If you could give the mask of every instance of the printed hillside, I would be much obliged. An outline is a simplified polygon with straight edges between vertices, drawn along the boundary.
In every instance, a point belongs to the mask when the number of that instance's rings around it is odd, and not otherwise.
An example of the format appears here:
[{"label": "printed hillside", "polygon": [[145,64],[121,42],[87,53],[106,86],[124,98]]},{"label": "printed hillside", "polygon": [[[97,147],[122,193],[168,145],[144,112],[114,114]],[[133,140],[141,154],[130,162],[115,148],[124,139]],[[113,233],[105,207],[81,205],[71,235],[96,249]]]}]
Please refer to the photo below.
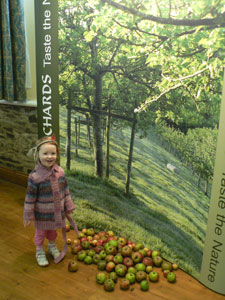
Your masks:
[{"label": "printed hillside", "polygon": [[[126,198],[124,194],[130,137],[130,128],[120,130],[112,129],[110,140],[110,173],[109,180],[100,180],[94,176],[94,165],[93,154],[88,145],[86,125],[81,125],[78,152],[78,156],[75,155],[75,143],[74,126],[72,126],[71,151],[71,167],[67,174],[71,193],[77,208],[74,218],[79,228],[90,227],[101,230],[113,230],[117,235],[124,236],[133,241],[141,241],[147,246],[161,251],[163,257],[173,262],[178,262],[182,269],[198,279],[200,271],[207,222],[209,203],[210,199],[203,193],[203,187],[197,188],[197,176],[179,160],[161,146],[153,128],[149,129],[147,137],[143,139],[136,133],[134,148],[131,178],[131,184],[130,195]],[[60,112],[61,166],[66,169],[66,111],[61,108]],[[173,172],[166,167],[168,163],[176,167],[179,172]]]}]

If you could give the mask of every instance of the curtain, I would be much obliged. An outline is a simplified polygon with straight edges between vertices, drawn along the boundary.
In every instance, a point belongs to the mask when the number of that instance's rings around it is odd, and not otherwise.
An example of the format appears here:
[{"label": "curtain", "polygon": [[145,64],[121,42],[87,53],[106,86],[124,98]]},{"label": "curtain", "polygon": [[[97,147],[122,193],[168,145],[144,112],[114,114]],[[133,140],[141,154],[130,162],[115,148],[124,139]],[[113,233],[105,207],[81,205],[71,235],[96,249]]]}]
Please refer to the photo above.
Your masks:
[{"label": "curtain", "polygon": [[26,98],[25,79],[26,81],[26,48],[25,37],[24,14],[23,0],[0,0],[0,99],[4,99],[10,101],[18,101],[25,100]]}]

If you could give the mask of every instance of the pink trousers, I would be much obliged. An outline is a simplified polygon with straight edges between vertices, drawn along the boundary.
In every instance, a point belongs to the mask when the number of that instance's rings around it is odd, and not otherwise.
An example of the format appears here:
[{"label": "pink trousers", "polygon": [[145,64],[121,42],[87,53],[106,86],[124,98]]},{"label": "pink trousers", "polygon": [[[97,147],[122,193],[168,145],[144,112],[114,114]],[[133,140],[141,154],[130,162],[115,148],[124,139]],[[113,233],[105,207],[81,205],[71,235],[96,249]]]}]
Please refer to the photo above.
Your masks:
[{"label": "pink trousers", "polygon": [[35,231],[34,244],[37,246],[42,246],[44,243],[44,239],[46,238],[50,241],[55,241],[57,236],[57,231],[55,230],[44,230],[36,229]]}]

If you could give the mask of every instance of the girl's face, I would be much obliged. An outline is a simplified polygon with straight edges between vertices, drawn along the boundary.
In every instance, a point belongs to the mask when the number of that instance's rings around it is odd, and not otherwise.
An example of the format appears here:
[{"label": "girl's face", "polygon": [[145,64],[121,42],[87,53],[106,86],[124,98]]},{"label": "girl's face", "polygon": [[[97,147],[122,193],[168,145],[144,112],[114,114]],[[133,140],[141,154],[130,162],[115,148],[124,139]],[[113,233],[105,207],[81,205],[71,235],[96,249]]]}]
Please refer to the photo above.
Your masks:
[{"label": "girl's face", "polygon": [[38,155],[41,164],[47,168],[51,168],[55,163],[57,158],[57,152],[56,145],[50,143],[46,143],[42,145],[41,146],[39,150]]}]

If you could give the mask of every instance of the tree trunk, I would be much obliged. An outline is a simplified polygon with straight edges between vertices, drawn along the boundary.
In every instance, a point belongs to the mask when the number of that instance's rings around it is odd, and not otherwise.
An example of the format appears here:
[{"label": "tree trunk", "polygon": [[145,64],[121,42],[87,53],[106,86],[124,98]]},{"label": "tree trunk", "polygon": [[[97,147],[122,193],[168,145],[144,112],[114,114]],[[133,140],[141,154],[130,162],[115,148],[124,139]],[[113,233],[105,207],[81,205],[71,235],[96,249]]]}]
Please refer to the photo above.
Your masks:
[{"label": "tree trunk", "polygon": [[90,124],[89,116],[90,115],[86,114],[87,128],[87,134],[89,146],[91,150],[93,149],[92,140],[91,139]]},{"label": "tree trunk", "polygon": [[134,114],[134,119],[132,127],[131,135],[130,146],[129,153],[128,166],[126,182],[125,195],[127,195],[129,194],[130,184],[131,169],[132,165],[133,149],[135,135],[136,119],[136,114]]},{"label": "tree trunk", "polygon": [[77,126],[78,128],[77,123],[77,118],[76,116],[74,122],[75,120],[75,154],[77,158],[78,156],[78,130]]},{"label": "tree trunk", "polygon": [[[97,113],[92,113],[93,127],[93,135],[94,149],[95,169],[95,175],[101,178],[103,177],[103,160],[102,143],[101,128],[102,130],[101,121],[101,115]],[[96,110],[100,111],[102,107],[102,75],[96,75],[95,80],[95,94],[94,105]]]},{"label": "tree trunk", "polygon": [[200,187],[201,177],[201,175],[199,173],[198,180],[198,187]]},{"label": "tree trunk", "polygon": [[205,184],[205,195],[208,196],[208,179],[206,179]]},{"label": "tree trunk", "polygon": [[109,178],[109,148],[110,132],[110,116],[111,106],[110,99],[108,105],[108,109],[109,115],[107,116],[106,127],[106,178]]},{"label": "tree trunk", "polygon": [[67,159],[66,162],[66,166],[67,170],[70,170],[71,154],[71,100],[72,102],[71,95],[71,90],[69,90],[68,93],[68,98],[67,115],[67,130],[66,147],[66,155]]}]

